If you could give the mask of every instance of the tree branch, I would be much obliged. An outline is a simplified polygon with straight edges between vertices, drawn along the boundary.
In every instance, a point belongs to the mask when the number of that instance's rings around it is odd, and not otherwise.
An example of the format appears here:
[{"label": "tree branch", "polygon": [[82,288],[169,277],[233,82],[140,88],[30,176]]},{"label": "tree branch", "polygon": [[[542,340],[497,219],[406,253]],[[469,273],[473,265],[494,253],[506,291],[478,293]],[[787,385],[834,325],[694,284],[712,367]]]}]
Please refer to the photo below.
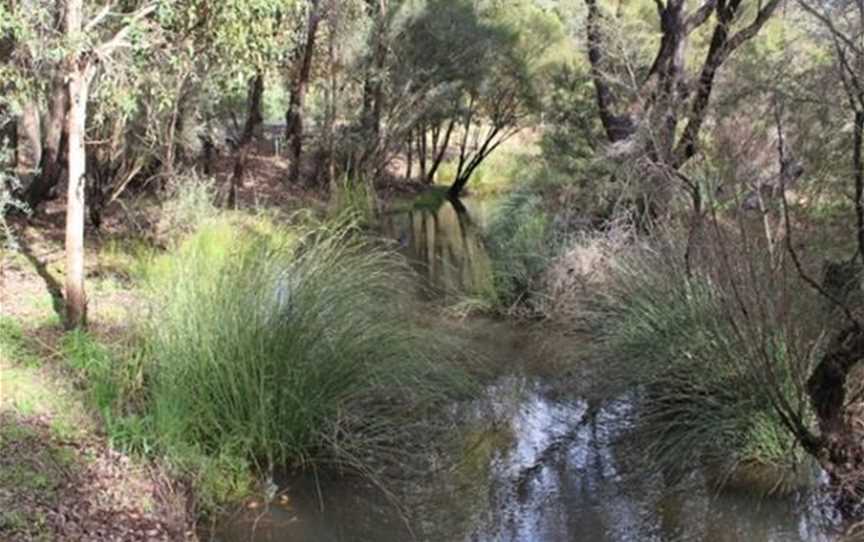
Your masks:
[{"label": "tree branch", "polygon": [[685,34],[688,34],[706,22],[715,9],[717,4],[717,0],[706,0],[696,11],[689,15],[686,21]]},{"label": "tree branch", "polygon": [[98,57],[107,57],[118,48],[128,46],[126,40],[128,35],[135,23],[147,17],[157,9],[157,2],[151,2],[135,12],[129,15],[129,19],[125,25],[110,39],[94,49],[94,54]]}]

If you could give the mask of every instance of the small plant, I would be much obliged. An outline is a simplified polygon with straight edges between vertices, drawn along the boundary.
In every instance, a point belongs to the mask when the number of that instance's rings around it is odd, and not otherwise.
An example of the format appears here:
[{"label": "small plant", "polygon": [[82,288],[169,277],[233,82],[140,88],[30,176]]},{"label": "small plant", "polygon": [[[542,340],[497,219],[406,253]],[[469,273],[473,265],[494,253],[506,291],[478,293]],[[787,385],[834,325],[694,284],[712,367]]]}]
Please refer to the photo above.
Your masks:
[{"label": "small plant", "polygon": [[337,216],[351,216],[357,224],[368,225],[373,222],[377,213],[377,197],[373,186],[363,179],[352,179],[345,175],[341,180],[333,183],[331,196],[332,200],[332,215]]},{"label": "small plant", "polygon": [[8,317],[0,317],[0,359],[13,363],[27,367],[34,367],[40,364],[39,358],[28,345],[26,341],[23,329],[19,321]]},{"label": "small plant", "polygon": [[119,397],[120,391],[117,379],[118,373],[114,354],[104,345],[98,342],[85,332],[80,330],[75,330],[66,335],[62,343],[62,350],[67,366],[78,376],[81,386],[87,390],[96,408],[105,416],[110,416],[111,411]]},{"label": "small plant", "polygon": [[216,214],[215,204],[217,196],[214,179],[201,176],[194,172],[190,172],[171,179],[169,183],[169,195],[162,205],[157,231],[160,236],[176,239],[188,234],[195,230],[199,225]]},{"label": "small plant", "polygon": [[[716,268],[687,272],[679,256],[682,247],[672,239],[648,241],[633,238],[627,248],[615,246],[615,252],[603,255],[606,279],[582,294],[588,327],[595,336],[596,354],[604,360],[611,394],[635,390],[639,403],[634,436],[642,455],[655,458],[655,466],[674,479],[695,465],[706,464],[730,471],[741,465],[756,463],[791,470],[804,456],[775,406],[781,401],[805,410],[808,404],[795,387],[796,366],[809,363],[812,349],[798,350],[794,343],[802,339],[800,324],[809,309],[805,303],[790,307],[788,295],[760,301],[761,307],[748,306],[745,317],[733,301],[736,295],[730,288],[733,280],[771,281],[768,271],[745,270],[737,277],[738,269],[719,274]],[[747,292],[767,292],[763,285],[752,288],[752,282],[742,288]],[[753,321],[755,313],[766,322]],[[782,310],[782,320],[772,310]]]}]

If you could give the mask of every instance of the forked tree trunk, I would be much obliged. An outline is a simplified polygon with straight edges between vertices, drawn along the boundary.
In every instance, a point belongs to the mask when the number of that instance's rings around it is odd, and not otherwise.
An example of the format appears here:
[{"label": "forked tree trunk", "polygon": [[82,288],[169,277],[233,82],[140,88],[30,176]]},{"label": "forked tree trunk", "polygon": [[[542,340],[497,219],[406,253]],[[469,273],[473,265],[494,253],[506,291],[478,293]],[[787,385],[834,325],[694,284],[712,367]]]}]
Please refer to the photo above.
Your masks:
[{"label": "forked tree trunk", "polygon": [[[88,90],[87,67],[85,61],[76,55],[68,60],[68,87],[70,106],[67,119],[68,143],[68,193],[66,223],[66,284],[66,328],[72,329],[86,326],[87,306],[84,278],[84,235],[86,158],[84,144]],[[82,30],[83,0],[68,0],[66,11],[66,30],[69,35],[78,35]]]}]

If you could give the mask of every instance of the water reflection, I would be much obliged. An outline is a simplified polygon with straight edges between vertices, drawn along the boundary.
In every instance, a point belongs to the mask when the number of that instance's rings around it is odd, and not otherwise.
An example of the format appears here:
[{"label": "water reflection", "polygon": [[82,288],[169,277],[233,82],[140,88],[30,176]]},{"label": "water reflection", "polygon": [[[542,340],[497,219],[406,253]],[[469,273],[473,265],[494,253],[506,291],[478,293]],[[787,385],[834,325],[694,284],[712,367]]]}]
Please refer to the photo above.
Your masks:
[{"label": "water reflection", "polygon": [[[623,542],[650,541],[761,542],[830,541],[816,498],[806,492],[782,498],[761,498],[742,491],[714,494],[695,472],[696,483],[687,495],[671,492],[660,475],[646,474],[647,458],[631,457],[632,447],[621,446],[627,441],[635,402],[630,396],[607,401],[588,399],[593,374],[602,379],[602,368],[589,369],[577,389],[562,393],[554,377],[539,375],[534,367],[550,365],[549,356],[569,355],[583,347],[576,338],[560,345],[546,337],[536,340],[507,340],[517,335],[504,324],[481,322],[473,343],[507,374],[488,385],[478,400],[453,405],[448,415],[459,421],[453,453],[459,467],[444,469],[398,489],[410,518],[410,530],[397,510],[372,487],[352,479],[319,480],[309,477],[281,481],[291,498],[284,506],[274,506],[266,513],[249,511],[232,520],[216,539],[225,541],[356,542],[404,542],[412,540],[436,542]],[[422,288],[425,296],[476,291],[488,286],[489,263],[478,234],[485,215],[483,208],[469,202],[467,210],[444,200],[437,208],[419,207],[385,218],[385,231],[398,241],[431,288]]]},{"label": "water reflection", "polygon": [[317,480],[309,477],[281,481],[292,497],[286,506],[273,506],[268,513],[248,513],[216,540],[340,542],[406,542],[412,540],[435,542],[640,542],[644,541],[765,542],[827,542],[835,539],[825,531],[816,503],[805,494],[786,498],[761,498],[741,492],[715,495],[704,484],[685,495],[668,492],[660,476],[633,476],[631,459],[623,459],[620,447],[630,428],[633,399],[626,397],[600,404],[581,398],[561,400],[544,379],[527,376],[505,376],[487,387],[481,399],[455,406],[451,414],[462,420],[465,459],[458,466],[401,489],[410,517],[411,530],[391,504],[369,485],[350,479]]},{"label": "water reflection", "polygon": [[400,248],[423,278],[427,297],[439,298],[448,295],[468,293],[481,293],[489,287],[490,265],[480,234],[485,221],[486,211],[483,203],[471,201],[453,201],[442,199],[415,206],[405,212],[393,213],[385,216],[382,221],[385,234],[399,241]]},{"label": "water reflection", "polygon": [[[468,534],[460,539],[479,542],[636,541],[654,540],[665,541],[693,540],[715,542],[735,541],[776,542],[832,540],[815,503],[804,494],[782,499],[763,498],[742,493],[715,495],[705,484],[684,496],[667,491],[661,478],[628,474],[619,457],[622,439],[626,438],[633,402],[626,398],[594,406],[581,399],[562,401],[551,399],[545,385],[539,380],[522,385],[529,386],[509,424],[516,439],[493,459],[488,481],[489,505],[486,511],[475,516]],[[492,389],[485,401],[498,401],[507,395]]]}]

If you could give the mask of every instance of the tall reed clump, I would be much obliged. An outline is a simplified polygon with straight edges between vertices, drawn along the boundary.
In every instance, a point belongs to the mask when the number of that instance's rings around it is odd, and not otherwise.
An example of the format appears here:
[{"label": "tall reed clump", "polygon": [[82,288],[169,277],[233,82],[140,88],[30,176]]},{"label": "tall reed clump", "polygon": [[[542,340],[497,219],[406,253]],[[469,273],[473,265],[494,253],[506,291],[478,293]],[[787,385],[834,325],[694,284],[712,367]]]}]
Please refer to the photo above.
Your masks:
[{"label": "tall reed clump", "polygon": [[[678,242],[660,239],[642,240],[632,237],[629,249],[612,242],[615,252],[602,257],[607,277],[584,296],[583,308],[609,383],[618,393],[635,390],[638,404],[634,434],[642,455],[653,458],[662,473],[684,474],[695,465],[706,464],[720,469],[725,476],[744,466],[767,465],[786,472],[804,456],[783,416],[783,409],[806,413],[809,407],[802,387],[818,349],[818,333],[806,333],[809,307],[794,302],[789,284],[768,284],[777,277],[756,262],[713,255],[714,268],[697,266],[688,272],[681,257],[683,247]],[[721,262],[735,262],[725,269]]]},{"label": "tall reed clump", "polygon": [[233,457],[250,463],[262,472],[281,467],[338,466],[375,478],[383,468],[411,463],[417,448],[435,434],[435,423],[424,413],[462,387],[462,378],[448,364],[446,343],[423,335],[405,314],[407,269],[397,255],[361,237],[351,223],[340,222],[284,229],[267,223],[220,219],[205,224],[172,253],[153,261],[147,277],[151,304],[143,333],[147,340],[145,374],[148,381],[153,425],[169,457]]}]

